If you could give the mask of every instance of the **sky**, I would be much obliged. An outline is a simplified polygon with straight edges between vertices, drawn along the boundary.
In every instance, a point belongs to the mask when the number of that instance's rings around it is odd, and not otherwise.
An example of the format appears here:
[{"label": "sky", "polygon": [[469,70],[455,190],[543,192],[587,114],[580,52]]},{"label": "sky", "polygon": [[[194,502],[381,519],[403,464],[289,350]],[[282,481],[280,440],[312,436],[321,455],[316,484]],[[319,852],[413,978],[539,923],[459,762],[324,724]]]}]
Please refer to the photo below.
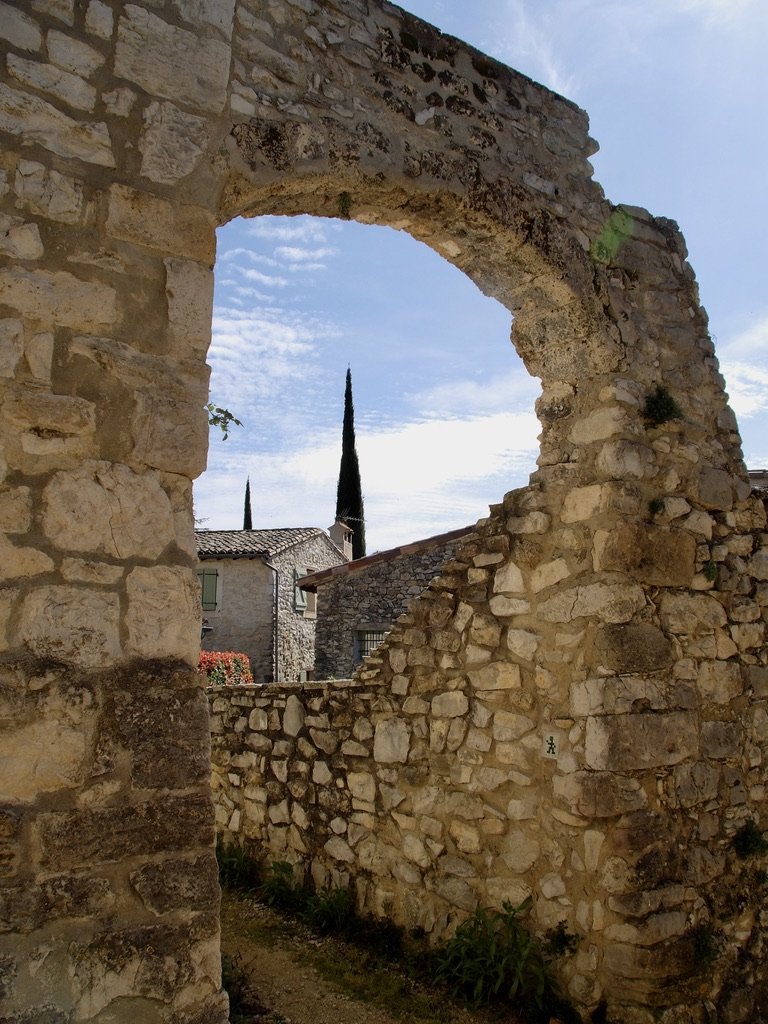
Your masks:
[{"label": "sky", "polygon": [[[195,484],[195,515],[203,529],[242,528],[245,481],[250,476],[254,528],[331,525],[334,517],[346,368],[351,366],[357,442],[364,496],[368,554],[473,523],[509,490],[525,484],[535,467],[539,426],[532,409],[540,387],[524,368],[509,342],[510,314],[448,263],[401,231],[328,219],[266,217],[232,222],[219,231],[211,350],[211,398],[243,421],[225,440],[212,429],[207,470]],[[768,164],[768,1],[758,0],[406,0],[404,8],[571,99],[587,111],[600,151],[590,159],[608,198],[677,220],[683,231],[742,436],[748,468],[768,467],[768,190],[765,183]]]}]

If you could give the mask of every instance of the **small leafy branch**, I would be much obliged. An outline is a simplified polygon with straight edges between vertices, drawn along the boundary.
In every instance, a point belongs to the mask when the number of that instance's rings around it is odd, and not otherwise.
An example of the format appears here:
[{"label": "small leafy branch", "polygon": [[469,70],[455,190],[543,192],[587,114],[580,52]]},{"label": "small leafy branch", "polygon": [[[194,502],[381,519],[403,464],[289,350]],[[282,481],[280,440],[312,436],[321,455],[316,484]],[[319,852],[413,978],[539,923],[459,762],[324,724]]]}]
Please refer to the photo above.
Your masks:
[{"label": "small leafy branch", "polygon": [[234,425],[242,427],[242,423],[232,412],[225,408],[216,405],[212,402],[208,402],[205,407],[208,414],[208,419],[209,425],[220,428],[223,435],[222,439],[227,440],[231,427]]},{"label": "small leafy branch", "polygon": [[247,655],[236,652],[203,651],[199,655],[198,672],[206,676],[209,685],[230,685],[253,684],[253,679]]},{"label": "small leafy branch", "polygon": [[646,396],[643,413],[646,423],[650,426],[657,426],[674,419],[682,418],[682,410],[676,401],[665,387],[658,384],[653,393]]}]

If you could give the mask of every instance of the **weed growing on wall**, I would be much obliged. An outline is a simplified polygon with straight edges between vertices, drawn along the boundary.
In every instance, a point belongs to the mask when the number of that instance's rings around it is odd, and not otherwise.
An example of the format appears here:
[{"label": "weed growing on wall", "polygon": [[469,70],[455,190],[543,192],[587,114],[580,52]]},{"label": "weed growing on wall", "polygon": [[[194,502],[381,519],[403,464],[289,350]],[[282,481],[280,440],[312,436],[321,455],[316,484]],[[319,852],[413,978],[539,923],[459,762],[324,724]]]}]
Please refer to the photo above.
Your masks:
[{"label": "weed growing on wall", "polygon": [[764,853],[768,850],[768,844],[764,838],[762,832],[754,820],[750,819],[733,835],[732,845],[738,857],[744,859]]},{"label": "weed growing on wall", "polygon": [[643,413],[646,423],[650,426],[657,426],[674,419],[682,418],[682,410],[676,401],[665,387],[658,385],[652,394],[646,396]]}]

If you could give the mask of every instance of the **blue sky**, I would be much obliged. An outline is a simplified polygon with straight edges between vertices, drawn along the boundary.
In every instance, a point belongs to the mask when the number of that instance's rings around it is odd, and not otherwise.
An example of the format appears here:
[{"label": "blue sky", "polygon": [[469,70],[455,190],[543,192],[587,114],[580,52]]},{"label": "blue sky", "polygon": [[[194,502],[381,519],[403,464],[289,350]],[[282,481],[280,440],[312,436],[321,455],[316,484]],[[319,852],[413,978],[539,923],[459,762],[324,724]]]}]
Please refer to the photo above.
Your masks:
[{"label": "blue sky", "polygon": [[[538,425],[533,410],[539,383],[528,376],[509,343],[510,315],[443,259],[402,232],[341,221],[270,217],[235,221],[219,231],[211,367],[211,397],[245,422],[225,443],[212,431],[207,471],[195,485],[195,513],[206,528],[240,529],[245,481],[250,475],[254,527],[328,526],[334,517],[346,367],[352,367],[358,449],[365,500],[368,551],[383,549],[474,522],[509,489],[525,483],[536,462]],[[409,0],[405,8],[579,103],[590,115],[591,133],[602,148],[591,160],[608,197],[677,220],[685,235],[751,469],[768,466],[768,211],[766,130],[768,3],[759,0]]]}]

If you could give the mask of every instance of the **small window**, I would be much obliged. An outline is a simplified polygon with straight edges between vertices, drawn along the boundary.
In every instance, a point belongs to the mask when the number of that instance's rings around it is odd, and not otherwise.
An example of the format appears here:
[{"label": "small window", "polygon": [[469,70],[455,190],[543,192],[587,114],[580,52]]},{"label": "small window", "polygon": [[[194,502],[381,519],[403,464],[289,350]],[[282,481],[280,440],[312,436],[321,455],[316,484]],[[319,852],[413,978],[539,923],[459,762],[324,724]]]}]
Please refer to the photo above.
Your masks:
[{"label": "small window", "polygon": [[204,569],[197,571],[197,576],[201,589],[201,597],[202,609],[205,611],[212,611],[217,610],[217,586],[218,574],[217,570]]},{"label": "small window", "polygon": [[298,581],[305,576],[312,574],[315,570],[310,567],[296,567],[294,579],[295,580],[294,593],[294,607],[296,611],[303,613],[304,618],[316,618],[317,597],[316,593],[303,590],[298,585]]},{"label": "small window", "polygon": [[368,629],[356,631],[354,657],[355,664],[359,664],[362,660],[373,652],[378,645],[382,643],[386,636],[388,631],[379,629],[379,630]]}]

